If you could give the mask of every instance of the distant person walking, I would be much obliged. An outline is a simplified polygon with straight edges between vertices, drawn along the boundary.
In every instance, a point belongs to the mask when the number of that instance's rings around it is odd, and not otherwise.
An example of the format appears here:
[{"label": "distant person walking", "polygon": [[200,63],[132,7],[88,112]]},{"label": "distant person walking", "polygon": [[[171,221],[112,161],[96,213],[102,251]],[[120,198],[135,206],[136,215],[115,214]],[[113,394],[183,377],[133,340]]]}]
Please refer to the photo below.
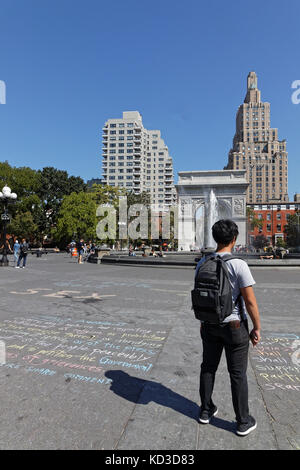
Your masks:
[{"label": "distant person walking", "polygon": [[[253,288],[254,280],[247,264],[243,259],[234,259],[231,254],[238,235],[238,227],[232,220],[220,220],[213,225],[212,230],[213,237],[217,244],[216,253],[202,258],[197,265],[195,277],[195,287],[199,285],[200,298],[207,299],[202,302],[208,302],[208,292],[204,291],[201,282],[205,281],[205,269],[208,269],[208,263],[212,263],[213,258],[220,258],[220,263],[225,263],[227,268],[229,285],[231,286],[228,297],[232,296],[232,301],[229,305],[226,316],[218,323],[208,321],[210,313],[207,308],[207,303],[203,304],[203,310],[206,320],[202,321],[200,330],[203,346],[203,360],[201,365],[200,382],[200,393],[201,405],[199,417],[200,423],[205,424],[209,423],[211,418],[217,414],[218,410],[212,399],[216,372],[220,361],[223,349],[225,349],[226,358],[231,384],[232,400],[237,422],[236,433],[240,436],[245,436],[255,429],[257,425],[256,420],[249,414],[248,399],[247,366],[248,360],[249,336],[254,347],[260,340],[260,316]],[[250,316],[253,324],[253,329],[249,334],[246,309]]]},{"label": "distant person walking", "polygon": [[85,240],[81,239],[80,240],[76,245],[78,253],[78,262],[79,264],[83,264],[83,260],[84,246],[84,241]]},{"label": "distant person walking", "polygon": [[20,245],[17,239],[14,244],[13,250],[15,265],[15,267],[17,267],[17,263],[19,258],[20,249]]},{"label": "distant person walking", "polygon": [[[20,246],[20,249],[18,261],[16,268],[25,268],[26,266],[27,255],[29,250],[29,245],[26,239],[24,237]],[[21,267],[20,264],[23,259],[23,262]]]}]

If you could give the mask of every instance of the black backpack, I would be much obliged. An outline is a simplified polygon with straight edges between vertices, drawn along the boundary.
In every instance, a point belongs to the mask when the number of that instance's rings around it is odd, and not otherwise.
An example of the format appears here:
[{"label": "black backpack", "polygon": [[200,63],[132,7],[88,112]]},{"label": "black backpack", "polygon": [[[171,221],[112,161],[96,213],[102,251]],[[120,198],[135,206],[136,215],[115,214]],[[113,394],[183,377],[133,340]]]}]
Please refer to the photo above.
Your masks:
[{"label": "black backpack", "polygon": [[228,269],[226,265],[226,261],[239,258],[229,254],[222,256],[213,254],[207,257],[200,266],[196,275],[194,288],[191,292],[192,302],[192,306],[196,319],[209,323],[216,324],[222,323],[227,316],[231,315],[235,306],[240,299],[241,293],[233,304],[232,295],[232,290],[229,278]]},{"label": "black backpack", "polygon": [[24,243],[22,243],[20,247],[20,250],[21,254],[25,255],[26,254],[28,253],[28,243],[26,242]]}]

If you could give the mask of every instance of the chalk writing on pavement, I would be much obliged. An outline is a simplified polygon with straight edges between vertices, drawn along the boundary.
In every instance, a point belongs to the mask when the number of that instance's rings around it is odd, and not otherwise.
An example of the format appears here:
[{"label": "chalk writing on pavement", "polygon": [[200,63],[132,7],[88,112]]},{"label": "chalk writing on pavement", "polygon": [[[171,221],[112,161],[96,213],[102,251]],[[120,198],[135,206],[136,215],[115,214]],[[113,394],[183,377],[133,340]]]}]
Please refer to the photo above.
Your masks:
[{"label": "chalk writing on pavement", "polygon": [[266,391],[273,391],[300,392],[300,337],[295,334],[267,333],[256,347],[251,350],[251,363],[253,364],[256,376],[261,387]]},{"label": "chalk writing on pavement", "polygon": [[111,381],[104,376],[105,371],[114,368],[129,370],[137,374],[146,374],[151,370],[164,343],[167,333],[166,329],[143,326],[133,326],[128,322],[90,320],[43,316],[24,317],[4,320],[0,322],[0,340],[5,342],[6,352],[6,363],[0,364],[1,368],[19,369],[27,372],[50,377],[63,375],[66,381],[74,380],[95,385],[100,384],[108,385]]}]

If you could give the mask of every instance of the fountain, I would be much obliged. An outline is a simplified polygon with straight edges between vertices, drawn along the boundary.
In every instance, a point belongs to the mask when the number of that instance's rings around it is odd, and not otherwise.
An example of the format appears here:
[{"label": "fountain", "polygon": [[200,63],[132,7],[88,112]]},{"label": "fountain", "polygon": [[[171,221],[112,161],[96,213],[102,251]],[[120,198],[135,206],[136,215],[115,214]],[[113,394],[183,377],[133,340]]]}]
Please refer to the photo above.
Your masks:
[{"label": "fountain", "polygon": [[231,210],[230,203],[223,199],[218,199],[213,188],[210,188],[205,195],[204,201],[196,211],[195,216],[196,227],[195,234],[195,246],[199,249],[209,247],[215,248],[216,246],[215,242],[212,236],[212,227],[215,222],[223,218],[231,218]]},{"label": "fountain", "polygon": [[204,231],[204,247],[202,248],[209,247],[215,247],[215,242],[212,236],[212,227],[216,221],[220,219],[219,215],[218,206],[218,202],[215,194],[213,190],[214,189],[210,189],[209,193],[206,198],[205,203],[205,208]]},{"label": "fountain", "polygon": [[179,240],[178,246],[183,250],[199,249],[206,248],[215,248],[216,246],[212,236],[212,227],[217,220],[230,218],[236,222],[239,228],[239,245],[246,245],[246,192],[248,184],[246,178],[245,170],[214,170],[210,171],[179,172],[179,180],[176,186],[178,192],[179,212],[179,224],[178,228]]}]

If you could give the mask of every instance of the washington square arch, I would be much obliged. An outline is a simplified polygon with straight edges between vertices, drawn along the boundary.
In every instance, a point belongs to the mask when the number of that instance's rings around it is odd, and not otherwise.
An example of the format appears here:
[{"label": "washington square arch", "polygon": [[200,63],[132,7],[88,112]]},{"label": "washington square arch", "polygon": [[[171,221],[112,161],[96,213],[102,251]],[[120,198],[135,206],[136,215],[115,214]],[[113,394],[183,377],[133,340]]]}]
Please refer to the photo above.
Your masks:
[{"label": "washington square arch", "polygon": [[201,249],[207,247],[211,247],[215,245],[211,234],[211,228],[214,222],[223,218],[230,218],[238,225],[239,233],[237,245],[246,245],[246,192],[248,185],[246,178],[246,170],[213,170],[211,171],[188,171],[178,173],[178,182],[176,186],[178,198],[178,246],[179,250],[189,251],[195,249]]}]

